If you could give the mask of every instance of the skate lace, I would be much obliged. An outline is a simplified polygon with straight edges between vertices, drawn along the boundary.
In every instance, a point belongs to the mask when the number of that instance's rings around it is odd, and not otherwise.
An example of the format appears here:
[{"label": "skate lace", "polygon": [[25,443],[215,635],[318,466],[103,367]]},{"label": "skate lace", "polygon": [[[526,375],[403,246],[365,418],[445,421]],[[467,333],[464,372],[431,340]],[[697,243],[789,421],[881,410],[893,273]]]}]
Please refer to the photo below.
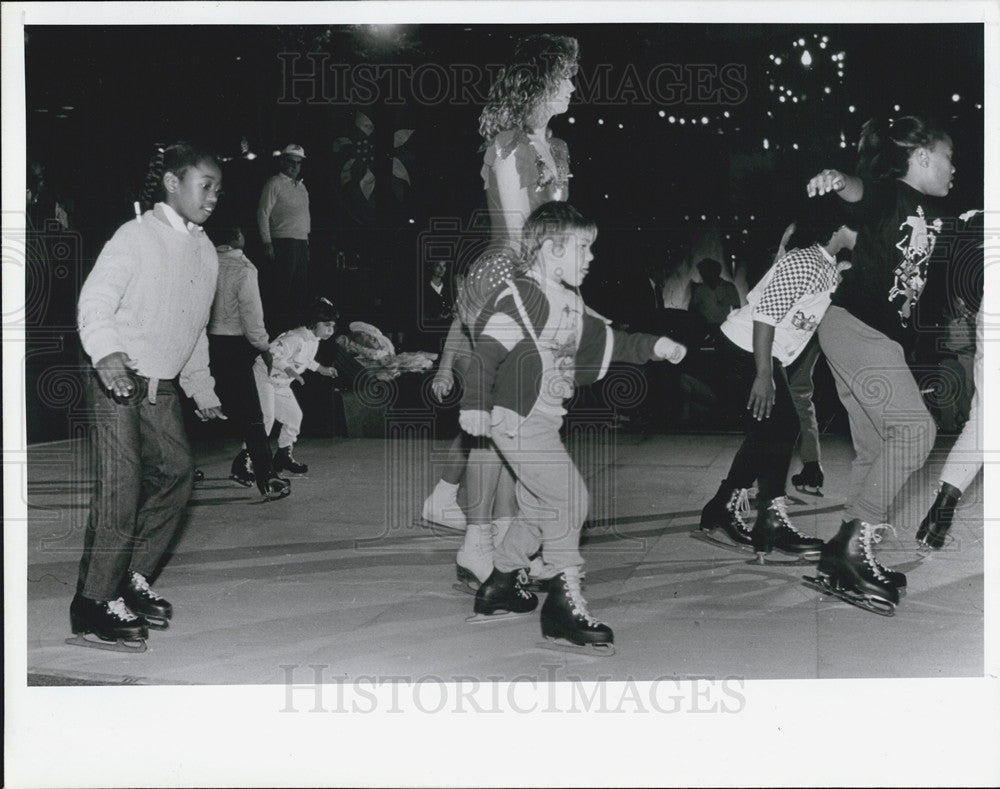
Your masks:
[{"label": "skate lace", "polygon": [[881,543],[883,539],[883,533],[887,530],[892,530],[893,536],[898,537],[895,527],[888,523],[879,523],[871,526],[872,532],[872,539],[875,544]]},{"label": "skate lace", "polygon": [[731,506],[731,511],[743,531],[750,531],[744,518],[750,514],[751,510],[749,495],[749,489],[743,488],[735,492]]},{"label": "skate lace", "polygon": [[144,593],[144,595],[151,599],[156,600],[162,599],[157,593],[152,590],[144,576],[138,573],[132,573],[132,585],[136,590]]},{"label": "skate lace", "polygon": [[874,527],[870,524],[863,522],[860,540],[865,562],[871,569],[878,580],[889,581],[884,573],[886,568],[877,561],[873,553],[872,544],[874,536]]},{"label": "skate lace", "polygon": [[123,598],[119,598],[108,602],[107,606],[110,613],[122,622],[130,622],[139,619],[125,604]]},{"label": "skate lace", "polygon": [[523,569],[519,569],[516,583],[514,584],[514,588],[519,597],[526,600],[531,598],[531,594],[523,587],[529,583],[528,573]]},{"label": "skate lace", "polygon": [[[883,533],[887,530],[891,530],[894,536],[898,536],[894,527],[888,523],[878,523],[870,526],[872,537],[872,542],[876,544],[880,543],[883,539]],[[884,575],[888,575],[892,570],[880,562],[873,554],[872,559]]]},{"label": "skate lace", "polygon": [[779,497],[772,500],[768,506],[769,509],[777,515],[780,520],[783,527],[800,537],[806,536],[796,528],[792,523],[787,513],[787,499],[784,497]]},{"label": "skate lace", "polygon": [[582,594],[580,576],[576,576],[564,574],[565,583],[568,595],[568,600],[572,609],[573,613],[585,619],[588,625],[595,626],[601,624],[598,620],[591,615]]}]

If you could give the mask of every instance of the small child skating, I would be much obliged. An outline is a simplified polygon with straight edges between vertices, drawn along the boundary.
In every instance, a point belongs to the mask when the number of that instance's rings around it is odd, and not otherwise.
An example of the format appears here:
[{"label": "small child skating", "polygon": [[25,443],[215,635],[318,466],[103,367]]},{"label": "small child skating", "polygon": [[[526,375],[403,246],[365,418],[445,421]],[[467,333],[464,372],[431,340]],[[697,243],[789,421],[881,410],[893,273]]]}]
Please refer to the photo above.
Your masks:
[{"label": "small child skating", "polygon": [[102,250],[80,293],[77,321],[83,348],[93,365],[84,372],[86,395],[93,419],[92,441],[97,455],[97,477],[86,530],[76,592],[70,610],[72,632],[77,636],[66,643],[120,651],[144,652],[149,627],[166,628],[174,607],[149,586],[176,532],[192,489],[194,464],[183,424],[179,386],[196,402],[196,413],[201,420],[225,419],[210,374],[206,328],[215,291],[218,263],[215,249],[201,227],[217,205],[222,176],[215,157],[186,143],[157,149],[147,173],[141,201],[151,209],[120,227]]},{"label": "small child skating", "polygon": [[263,416],[265,433],[269,436],[275,420],[281,423],[277,451],[273,459],[274,472],[286,471],[296,474],[304,474],[309,470],[306,464],[296,462],[292,454],[292,449],[301,428],[302,411],[291,389],[292,382],[305,383],[301,373],[310,370],[331,378],[337,375],[335,367],[320,365],[315,359],[319,343],[333,336],[339,312],[329,300],[321,297],[314,302],[309,311],[307,324],[282,333],[269,346],[271,361],[270,369],[263,357],[257,357],[253,369]]},{"label": "small child skating", "polygon": [[474,611],[479,617],[532,612],[539,599],[524,588],[531,557],[541,549],[555,571],[540,615],[543,636],[604,654],[613,653],[613,630],[590,614],[581,591],[580,532],[587,514],[588,498],[586,486],[560,439],[565,400],[573,394],[575,386],[603,378],[612,360],[641,364],[658,358],[681,362],[686,350],[667,338],[618,332],[585,307],[578,291],[593,258],[591,248],[598,230],[567,203],[549,202],[534,210],[522,229],[527,273],[508,284],[479,315],[474,328],[473,372],[462,403],[459,422],[470,435],[491,436],[500,454],[514,472],[520,509],[494,553],[494,569],[475,595]]},{"label": "small child skating", "polygon": [[[856,233],[835,210],[799,222],[790,250],[777,261],[748,295],[748,304],[732,314],[722,324],[718,348],[720,365],[726,370],[728,387],[735,393],[746,393],[745,436],[716,495],[702,509],[700,526],[693,536],[739,550],[755,550],[761,563],[773,549],[803,559],[817,560],[823,540],[801,534],[792,524],[785,509],[785,483],[799,427],[786,371],[806,348],[826,310],[838,276],[837,252],[854,247]],[[758,484],[758,513],[752,528],[743,521],[743,511],[749,509],[748,490],[755,480]],[[729,540],[725,543],[708,535],[719,528]],[[838,206],[828,203],[823,208],[834,209]]]},{"label": "small child skating", "polygon": [[244,440],[244,447],[232,462],[230,478],[247,488],[255,484],[266,499],[278,499],[290,494],[290,482],[279,477],[272,468],[272,459],[257,389],[252,371],[257,356],[263,356],[266,364],[270,358],[268,335],[265,327],[256,268],[243,252],[244,238],[241,228],[235,227],[220,231],[216,236],[221,242],[216,248],[219,258],[219,273],[208,332],[211,367],[216,380],[216,389],[234,431]]}]

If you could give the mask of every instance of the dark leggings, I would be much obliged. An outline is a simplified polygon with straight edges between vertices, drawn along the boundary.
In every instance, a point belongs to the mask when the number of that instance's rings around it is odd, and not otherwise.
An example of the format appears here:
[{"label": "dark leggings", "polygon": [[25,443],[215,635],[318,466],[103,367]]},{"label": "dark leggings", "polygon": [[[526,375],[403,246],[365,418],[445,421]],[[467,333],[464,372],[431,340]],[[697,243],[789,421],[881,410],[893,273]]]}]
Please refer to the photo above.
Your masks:
[{"label": "dark leggings", "polygon": [[726,482],[734,488],[749,488],[757,480],[759,500],[766,502],[785,494],[785,483],[800,425],[793,404],[785,370],[779,362],[772,358],[772,373],[775,389],[775,401],[769,418],[757,421],[745,407],[757,372],[753,354],[740,348],[723,336],[719,343],[720,363],[724,366],[728,390],[742,396],[741,405],[745,412],[744,423],[745,437],[732,462]]},{"label": "dark leggings", "polygon": [[263,494],[268,480],[274,476],[270,448],[264,425],[257,389],[252,372],[252,366],[259,352],[242,336],[214,335],[208,335],[211,370],[216,382],[215,391],[220,400],[231,430],[244,441],[253,464],[257,486]]}]

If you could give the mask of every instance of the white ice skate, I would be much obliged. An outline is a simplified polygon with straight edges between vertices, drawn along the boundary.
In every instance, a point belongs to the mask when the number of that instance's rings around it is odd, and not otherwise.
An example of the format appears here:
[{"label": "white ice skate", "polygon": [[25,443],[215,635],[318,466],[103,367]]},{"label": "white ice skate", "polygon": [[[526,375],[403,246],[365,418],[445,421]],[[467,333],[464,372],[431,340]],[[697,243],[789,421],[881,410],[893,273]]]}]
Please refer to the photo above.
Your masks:
[{"label": "white ice skate", "polygon": [[424,502],[421,515],[423,520],[431,524],[458,531],[465,531],[467,524],[466,517],[457,500],[458,484],[451,484],[441,479]]}]

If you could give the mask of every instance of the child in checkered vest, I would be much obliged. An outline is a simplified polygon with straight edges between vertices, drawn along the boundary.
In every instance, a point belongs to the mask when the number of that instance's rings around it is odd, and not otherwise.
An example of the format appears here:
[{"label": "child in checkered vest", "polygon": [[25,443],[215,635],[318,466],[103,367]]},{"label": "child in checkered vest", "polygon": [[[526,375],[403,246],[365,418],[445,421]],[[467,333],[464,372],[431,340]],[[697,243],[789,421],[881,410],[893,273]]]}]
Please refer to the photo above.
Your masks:
[{"label": "child in checkered vest", "polygon": [[[822,319],[838,281],[837,252],[852,249],[857,235],[834,201],[824,201],[812,215],[798,221],[788,249],[748,295],[748,304],[733,313],[722,323],[718,362],[726,372],[730,391],[747,393],[744,439],[719,490],[702,511],[700,529],[707,532],[720,528],[735,546],[764,555],[774,549],[802,557],[817,557],[823,540],[804,536],[791,525],[784,508],[785,482],[799,427],[787,376]],[[747,491],[756,480],[758,487],[758,514],[752,528],[743,521],[743,513],[749,510]]]}]

